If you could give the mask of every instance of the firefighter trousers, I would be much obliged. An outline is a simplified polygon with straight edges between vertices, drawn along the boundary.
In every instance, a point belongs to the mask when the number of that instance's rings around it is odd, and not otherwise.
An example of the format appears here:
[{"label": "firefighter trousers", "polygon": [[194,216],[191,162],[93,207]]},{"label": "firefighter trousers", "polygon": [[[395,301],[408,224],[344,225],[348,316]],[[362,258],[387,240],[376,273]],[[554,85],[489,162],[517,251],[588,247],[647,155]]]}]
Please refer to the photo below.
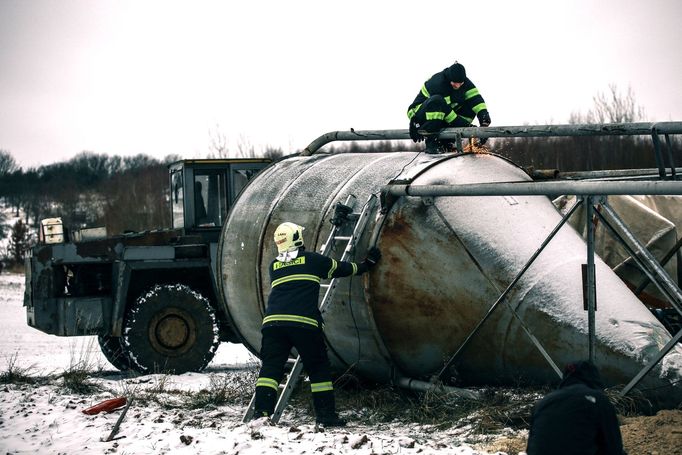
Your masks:
[{"label": "firefighter trousers", "polygon": [[302,360],[304,368],[309,378],[315,411],[318,419],[336,415],[330,365],[324,340],[322,330],[287,326],[270,326],[262,329],[262,335],[261,355],[262,365],[256,385],[255,413],[253,417],[270,416],[274,411],[277,397],[278,387],[284,375],[284,368],[292,347],[296,349]]}]

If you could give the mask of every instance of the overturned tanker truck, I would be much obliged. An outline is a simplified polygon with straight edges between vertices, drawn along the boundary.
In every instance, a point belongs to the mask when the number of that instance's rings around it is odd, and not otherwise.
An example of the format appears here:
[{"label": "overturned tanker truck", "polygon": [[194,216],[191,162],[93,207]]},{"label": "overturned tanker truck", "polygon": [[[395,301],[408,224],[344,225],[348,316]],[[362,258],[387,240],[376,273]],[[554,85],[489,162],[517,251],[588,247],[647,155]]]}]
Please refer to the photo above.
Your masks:
[{"label": "overturned tanker truck", "polygon": [[[378,245],[384,256],[373,272],[340,284],[324,314],[326,339],[332,364],[338,373],[350,370],[368,379],[417,388],[426,387],[433,377],[463,385],[537,383],[556,383],[560,366],[577,358],[593,358],[608,386],[625,385],[625,394],[635,388],[663,407],[682,403],[682,348],[679,333],[671,333],[613,271],[593,253],[593,237],[587,241],[572,228],[546,195],[577,194],[592,208],[605,194],[653,194],[682,195],[682,182],[675,181],[675,168],[671,162],[672,180],[660,159],[653,179],[632,181],[536,182],[526,170],[495,154],[460,152],[463,137],[568,136],[610,134],[682,134],[682,122],[654,124],[568,125],[533,127],[467,128],[444,130],[440,138],[453,140],[460,151],[438,155],[409,152],[338,154],[315,153],[320,146],[333,140],[407,139],[408,131],[337,132],[322,136],[300,154],[267,165],[245,185],[231,207],[213,255],[206,254],[214,263],[213,292],[203,290],[221,328],[217,332],[230,332],[230,340],[241,342],[257,356],[260,346],[260,328],[269,291],[267,267],[273,255],[272,234],[279,223],[290,220],[306,227],[306,247],[320,250],[334,227],[330,222],[340,202],[367,217],[353,254],[360,259],[368,247]],[[142,339],[178,372],[187,370],[179,360],[188,355],[201,356],[200,368],[213,356],[192,344],[193,310],[181,307],[188,298],[175,301],[150,295],[158,313],[148,316],[144,325],[133,323],[145,307],[145,290],[131,302],[117,280],[121,270],[147,270],[139,264],[126,264],[125,244],[110,277],[114,302],[96,313],[105,322],[114,308],[123,323],[98,322],[85,332],[117,340],[127,367],[152,372],[135,354]],[[646,274],[670,298],[673,311],[682,310],[682,292],[661,266],[638,246],[612,212],[611,226],[626,241]],[[36,322],[50,303],[34,301],[41,283],[35,268],[46,269],[44,261],[57,261],[38,245],[27,262],[27,302],[30,324],[44,331]],[[181,350],[162,343],[164,329],[185,333]],[[144,259],[138,251],[127,256],[130,262]],[[179,286],[187,286],[181,274],[174,274]],[[167,262],[183,262],[168,251]],[[169,317],[185,319],[183,323],[168,321]],[[352,231],[352,222],[340,228]],[[73,297],[67,305],[80,305]],[[662,156],[657,140],[656,157]]]}]

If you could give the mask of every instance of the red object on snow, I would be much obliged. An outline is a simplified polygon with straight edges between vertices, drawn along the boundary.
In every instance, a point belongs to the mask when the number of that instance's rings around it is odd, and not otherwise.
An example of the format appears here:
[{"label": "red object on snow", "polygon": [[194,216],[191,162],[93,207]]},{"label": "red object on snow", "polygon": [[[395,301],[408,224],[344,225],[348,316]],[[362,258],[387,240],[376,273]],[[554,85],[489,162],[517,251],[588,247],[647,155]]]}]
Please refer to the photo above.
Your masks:
[{"label": "red object on snow", "polygon": [[90,415],[95,415],[101,412],[110,412],[119,408],[126,405],[127,401],[127,397],[120,397],[106,400],[96,405],[81,411],[85,414]]}]

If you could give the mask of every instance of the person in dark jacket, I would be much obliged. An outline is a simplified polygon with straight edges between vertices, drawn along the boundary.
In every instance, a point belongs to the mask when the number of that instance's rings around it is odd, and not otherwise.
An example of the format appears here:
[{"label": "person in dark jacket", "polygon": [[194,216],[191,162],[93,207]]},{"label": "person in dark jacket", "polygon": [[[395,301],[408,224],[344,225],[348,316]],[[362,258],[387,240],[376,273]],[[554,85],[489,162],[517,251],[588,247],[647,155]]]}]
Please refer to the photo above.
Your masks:
[{"label": "person in dark jacket", "polygon": [[376,264],[381,255],[378,249],[370,247],[366,259],[361,263],[339,261],[323,255],[305,250],[302,232],[304,228],[289,221],[279,225],[273,235],[279,253],[269,266],[271,289],[262,328],[262,343],[260,352],[262,365],[256,384],[256,393],[254,409],[254,418],[269,416],[274,412],[279,384],[283,377],[285,365],[292,347],[296,348],[309,377],[317,423],[326,426],[342,426],[346,423],[336,412],[330,365],[323,336],[323,319],[318,307],[321,280],[363,274]]},{"label": "person in dark jacket", "polygon": [[[478,89],[466,75],[465,67],[456,61],[453,65],[435,74],[423,84],[422,88],[408,108],[407,115],[410,121],[409,126],[410,136],[415,143],[424,139],[423,133],[435,133],[446,127],[469,127],[476,116],[480,127],[486,127],[490,125],[491,119],[485,102]],[[435,137],[426,136],[427,153],[438,153],[442,151]],[[486,142],[481,139],[480,144]]]},{"label": "person in dark jacket", "polygon": [[597,368],[589,361],[579,361],[567,365],[564,371],[562,380],[557,390],[548,394],[538,403],[533,411],[527,449],[527,455],[624,455],[621,435],[615,409],[603,391],[603,387]]}]

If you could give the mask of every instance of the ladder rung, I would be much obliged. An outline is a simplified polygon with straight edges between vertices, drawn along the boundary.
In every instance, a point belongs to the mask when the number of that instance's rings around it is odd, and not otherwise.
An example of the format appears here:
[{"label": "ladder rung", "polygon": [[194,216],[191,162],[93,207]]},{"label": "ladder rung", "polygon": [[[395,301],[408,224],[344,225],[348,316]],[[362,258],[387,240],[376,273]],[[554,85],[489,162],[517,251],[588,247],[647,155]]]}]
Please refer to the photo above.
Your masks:
[{"label": "ladder rung", "polygon": [[332,239],[337,241],[339,240],[346,241],[348,241],[352,239],[352,236],[336,236]]}]

